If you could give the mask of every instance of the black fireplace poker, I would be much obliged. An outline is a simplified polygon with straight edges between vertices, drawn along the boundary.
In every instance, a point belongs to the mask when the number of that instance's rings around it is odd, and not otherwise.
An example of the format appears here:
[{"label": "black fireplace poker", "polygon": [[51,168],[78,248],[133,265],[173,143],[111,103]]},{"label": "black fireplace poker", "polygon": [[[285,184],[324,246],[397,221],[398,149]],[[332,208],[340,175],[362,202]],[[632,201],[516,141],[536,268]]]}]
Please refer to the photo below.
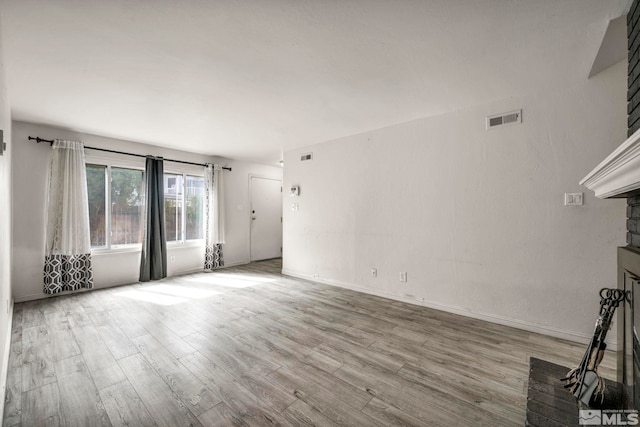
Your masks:
[{"label": "black fireplace poker", "polygon": [[604,401],[605,383],[602,377],[598,374],[597,370],[604,356],[606,348],[606,335],[611,326],[615,311],[622,301],[629,300],[629,293],[619,289],[604,288],[599,291],[601,296],[599,315],[596,322],[593,336],[579,365],[570,371],[561,380],[566,382],[565,388],[569,389],[578,400],[587,406],[591,406]]}]

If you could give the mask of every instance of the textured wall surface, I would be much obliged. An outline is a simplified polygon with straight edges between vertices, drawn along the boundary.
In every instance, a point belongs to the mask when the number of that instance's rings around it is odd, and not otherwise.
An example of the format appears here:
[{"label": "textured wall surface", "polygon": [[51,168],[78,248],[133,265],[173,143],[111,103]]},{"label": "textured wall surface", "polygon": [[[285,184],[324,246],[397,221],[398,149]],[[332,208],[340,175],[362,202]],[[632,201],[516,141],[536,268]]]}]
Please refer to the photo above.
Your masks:
[{"label": "textured wall surface", "polygon": [[627,243],[629,246],[640,247],[640,196],[635,196],[627,199],[628,206],[627,207]]},{"label": "textured wall surface", "polygon": [[[590,192],[585,192],[585,206],[563,206],[563,193],[585,191],[577,182],[626,138],[626,63],[622,61],[589,79],[580,73],[569,87],[558,81],[548,81],[546,90],[532,85],[533,94],[514,97],[449,114],[417,120],[303,148],[285,153],[285,187],[300,185],[299,197],[286,197],[284,215],[284,271],[289,274],[375,294],[581,341],[592,333],[594,297],[602,286],[616,286],[616,247],[625,244],[625,200],[599,200]],[[523,108],[523,123],[486,131],[484,117]],[[313,161],[300,162],[300,155],[313,151]],[[399,281],[400,272],[407,272],[408,281]]]},{"label": "textured wall surface", "polygon": [[[4,142],[7,142],[7,150],[0,158],[0,360],[2,364],[2,369],[0,373],[0,398],[4,401],[8,355],[9,351],[11,302],[12,300],[10,267],[12,259],[11,247],[12,233],[11,229],[12,217],[11,176],[13,147],[11,141],[11,118],[6,81],[6,67],[3,46],[3,40],[0,39],[0,127],[4,132]],[[0,409],[0,415],[2,415],[2,409]]]},{"label": "textured wall surface", "polygon": [[627,17],[628,50],[628,91],[627,95],[628,105],[628,136],[631,136],[636,130],[640,129],[640,36],[640,12],[639,1],[635,0],[632,5]]},{"label": "textured wall surface", "polygon": [[[634,0],[627,17],[628,41],[628,88],[627,97],[628,103],[627,107],[628,115],[628,137],[640,128],[640,21],[640,9],[638,0]],[[636,247],[640,247],[640,197],[628,197],[627,222],[627,244]]]}]

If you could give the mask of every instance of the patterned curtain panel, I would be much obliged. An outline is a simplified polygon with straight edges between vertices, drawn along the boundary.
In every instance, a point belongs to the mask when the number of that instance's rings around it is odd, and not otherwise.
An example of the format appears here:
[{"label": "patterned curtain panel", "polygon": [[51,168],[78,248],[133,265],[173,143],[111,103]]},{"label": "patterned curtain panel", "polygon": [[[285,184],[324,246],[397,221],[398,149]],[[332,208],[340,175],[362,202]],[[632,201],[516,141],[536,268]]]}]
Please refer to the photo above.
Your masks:
[{"label": "patterned curtain panel", "polygon": [[161,279],[167,277],[167,257],[165,223],[163,158],[146,157],[145,174],[145,216],[141,260],[139,280],[143,282]]},{"label": "patterned curtain panel", "polygon": [[78,142],[55,140],[51,154],[48,198],[47,207],[46,242],[44,272],[44,293],[51,294],[61,292],[93,287],[88,202],[83,144]]},{"label": "patterned curtain panel", "polygon": [[222,245],[225,241],[223,176],[223,171],[221,166],[209,164],[205,167],[205,245],[205,257],[204,270],[213,270],[224,266],[222,250]]}]

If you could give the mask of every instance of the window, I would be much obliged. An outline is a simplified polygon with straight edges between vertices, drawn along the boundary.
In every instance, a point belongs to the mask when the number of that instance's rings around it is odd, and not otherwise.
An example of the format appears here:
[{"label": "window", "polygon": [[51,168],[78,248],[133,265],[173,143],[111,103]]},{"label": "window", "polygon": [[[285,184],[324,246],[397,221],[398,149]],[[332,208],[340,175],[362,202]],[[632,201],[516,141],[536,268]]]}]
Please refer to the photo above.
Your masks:
[{"label": "window", "polygon": [[111,198],[110,202],[111,208],[111,245],[124,245],[141,243],[142,239],[141,233],[142,197],[142,186],[143,172],[138,170],[119,168],[111,168]]},{"label": "window", "polygon": [[203,221],[204,213],[204,178],[200,177],[186,176],[186,240],[204,239],[204,225]]},{"label": "window", "polygon": [[182,243],[189,240],[198,240],[204,238],[204,229],[203,225],[204,209],[204,178],[195,176],[172,174],[164,174],[165,194],[165,222],[166,238],[167,242],[178,242]]},{"label": "window", "polygon": [[142,197],[142,185],[143,171],[135,169],[90,164],[86,166],[90,224],[91,246],[95,248],[110,248],[116,246],[139,244],[142,239],[141,233]]},{"label": "window", "polygon": [[86,172],[88,196],[90,227],[90,238],[92,247],[102,247],[106,246],[106,219],[105,215],[106,197],[106,166],[94,165],[86,165]]},{"label": "window", "polygon": [[165,224],[166,238],[167,242],[172,241],[182,241],[182,193],[182,175],[174,175],[164,174],[165,184]]}]

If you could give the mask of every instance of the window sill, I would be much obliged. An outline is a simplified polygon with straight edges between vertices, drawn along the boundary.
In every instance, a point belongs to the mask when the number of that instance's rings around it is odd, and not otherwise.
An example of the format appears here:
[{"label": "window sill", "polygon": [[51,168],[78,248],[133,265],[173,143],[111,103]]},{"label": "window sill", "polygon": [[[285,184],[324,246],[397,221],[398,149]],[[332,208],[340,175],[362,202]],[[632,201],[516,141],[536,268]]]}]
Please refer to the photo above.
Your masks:
[{"label": "window sill", "polygon": [[204,240],[195,240],[193,241],[188,241],[183,243],[179,242],[167,242],[167,250],[172,249],[170,250],[177,249],[200,248],[204,248],[205,244]]},{"label": "window sill", "polygon": [[[130,245],[132,246],[127,246],[107,248],[95,248],[91,249],[92,256],[96,256],[111,255],[127,253],[139,253],[143,250],[141,245]],[[174,242],[167,242],[167,250],[182,249],[204,248],[205,244],[204,240],[197,240],[195,241],[189,241],[184,243]]]},{"label": "window sill", "polygon": [[91,250],[92,256],[97,256],[118,254],[125,253],[139,253],[143,250],[141,245],[133,245],[131,246],[127,246],[107,248],[96,248]]}]

